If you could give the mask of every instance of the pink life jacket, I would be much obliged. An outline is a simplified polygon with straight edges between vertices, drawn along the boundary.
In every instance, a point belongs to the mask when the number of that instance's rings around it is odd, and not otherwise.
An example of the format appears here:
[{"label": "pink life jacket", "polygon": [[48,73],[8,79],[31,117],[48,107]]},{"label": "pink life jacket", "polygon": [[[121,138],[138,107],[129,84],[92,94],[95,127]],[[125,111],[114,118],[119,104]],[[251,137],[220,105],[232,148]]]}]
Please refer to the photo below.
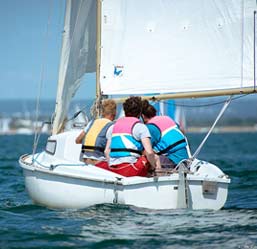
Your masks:
[{"label": "pink life jacket", "polygon": [[[113,157],[121,157],[134,156],[138,157],[142,152],[143,151],[143,147],[142,143],[134,138],[132,132],[133,128],[136,123],[140,123],[140,120],[134,117],[124,117],[119,119],[118,119],[114,125],[112,135],[110,149],[111,147],[111,151],[110,156]],[[126,144],[123,142],[126,141],[126,140],[130,142]]]}]

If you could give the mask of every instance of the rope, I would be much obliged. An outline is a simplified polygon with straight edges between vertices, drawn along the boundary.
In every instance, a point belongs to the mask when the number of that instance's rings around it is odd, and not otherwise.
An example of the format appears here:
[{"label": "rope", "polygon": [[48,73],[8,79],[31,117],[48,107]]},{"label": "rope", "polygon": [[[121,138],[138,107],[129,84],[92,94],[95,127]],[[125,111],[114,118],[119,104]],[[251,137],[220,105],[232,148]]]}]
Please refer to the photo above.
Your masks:
[{"label": "rope", "polygon": [[[167,101],[163,101],[163,103],[167,105],[174,106],[189,108],[197,108],[213,106],[226,103],[228,101],[226,100],[221,100],[223,101],[219,101],[207,104],[191,105],[184,104],[180,104],[176,103],[177,104],[170,103]],[[254,94],[254,92],[249,93],[245,94],[244,94],[237,96],[232,97],[231,101],[232,101],[245,97],[249,95]]]},{"label": "rope", "polygon": [[256,38],[255,30],[256,32],[256,9],[253,13],[253,80],[254,86],[253,90],[255,93],[256,89],[256,65],[255,67],[256,61],[256,52],[255,48]]},{"label": "rope", "polygon": [[241,18],[242,16],[241,25],[242,25],[241,28],[241,89],[243,85],[244,73],[243,67],[244,63],[244,17],[245,19],[244,14],[244,0],[242,0],[241,3]]},{"label": "rope", "polygon": [[49,33],[49,29],[52,11],[52,1],[50,1],[49,5],[50,5],[49,9],[47,27],[45,37],[43,44],[43,55],[41,69],[40,77],[40,81],[39,85],[38,94],[36,102],[36,111],[35,120],[34,131],[35,137],[34,135],[33,153],[33,157],[37,148],[40,135],[38,131],[37,132],[37,127],[39,115],[40,101],[43,83],[44,80],[45,68],[46,53],[48,40]]},{"label": "rope", "polygon": [[101,110],[102,106],[102,100],[103,96],[101,95],[102,96],[97,96],[97,97],[94,102],[90,109],[90,112],[93,118],[99,118],[100,114],[101,116],[102,108]]},{"label": "rope", "polygon": [[49,168],[53,170],[55,168],[59,166],[88,166],[84,163],[78,164],[68,164],[64,163],[53,165],[46,165],[41,163],[37,160],[40,154],[37,154],[35,158],[33,154],[32,162],[33,164],[36,163],[40,166],[45,168],[49,169]]},{"label": "rope", "polygon": [[232,96],[230,96],[225,103],[219,114],[216,119],[212,126],[201,143],[191,158],[190,157],[191,162],[197,157],[203,146],[211,133],[219,120],[222,116],[225,111],[231,102],[232,98]]},{"label": "rope", "polygon": [[[196,105],[176,104],[178,103],[174,104],[170,103],[167,101],[162,100],[163,103],[167,105],[174,106],[189,108],[207,107],[216,105],[223,104],[227,102],[227,100],[224,100],[208,104]],[[83,107],[72,116],[71,118],[67,119],[67,122],[71,121],[76,118],[79,114],[85,112],[82,110],[86,110],[89,109],[89,106],[87,105]],[[90,113],[93,118],[94,118],[96,114],[95,110],[97,105],[95,100],[92,106],[91,104]],[[237,96],[233,96],[231,99],[231,101],[237,100],[237,99],[248,96],[249,95],[254,93],[248,93],[246,94],[245,94]]]}]

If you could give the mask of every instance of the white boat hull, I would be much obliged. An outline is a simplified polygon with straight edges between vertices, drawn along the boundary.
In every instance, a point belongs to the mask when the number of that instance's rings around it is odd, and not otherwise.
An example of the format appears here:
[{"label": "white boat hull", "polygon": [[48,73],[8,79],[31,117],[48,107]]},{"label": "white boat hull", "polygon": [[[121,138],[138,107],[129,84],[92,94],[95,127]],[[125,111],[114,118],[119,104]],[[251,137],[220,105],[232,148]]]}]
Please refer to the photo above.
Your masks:
[{"label": "white boat hull", "polygon": [[[155,209],[175,209],[179,208],[200,209],[208,209],[217,210],[223,207],[226,202],[230,180],[219,168],[212,164],[203,161],[195,160],[191,166],[189,173],[184,174],[182,178],[178,172],[165,176],[153,177],[149,178],[145,177],[124,177],[109,171],[90,165],[86,165],[79,160],[80,146],[70,146],[70,142],[74,140],[75,133],[68,133],[65,135],[55,137],[58,141],[54,155],[50,153],[44,152],[31,156],[25,155],[21,157],[19,161],[24,173],[26,188],[31,199],[37,204],[53,208],[70,208],[81,209],[95,204],[112,203],[131,205],[144,208]],[[68,144],[71,149],[66,149],[65,144]]]},{"label": "white boat hull", "polygon": [[25,182],[26,188],[32,200],[36,203],[41,205],[50,207],[55,208],[78,208],[78,209],[101,203],[113,203],[113,186],[109,184],[101,183],[88,180],[65,177],[57,175],[49,174],[44,172],[36,171],[37,172],[24,169]]},{"label": "white boat hull", "polygon": [[[175,209],[179,208],[179,174],[175,173],[169,176],[156,177],[152,178],[137,177],[123,178],[113,177],[113,181],[104,177],[96,179],[89,176],[84,168],[83,177],[77,177],[73,175],[62,174],[48,169],[41,169],[32,165],[26,165],[21,162],[25,178],[25,184],[29,195],[33,201],[37,204],[53,208],[70,208],[81,209],[95,204],[112,203],[126,204],[144,208],[157,209]],[[208,209],[217,210],[223,207],[227,198],[229,180],[223,179],[217,180],[204,177],[187,174],[186,181],[188,194],[185,208],[194,209]],[[215,190],[210,193],[203,193],[203,183],[208,183],[215,186]],[[80,166],[73,166],[78,167],[83,168]],[[90,166],[83,166],[86,168]]]}]

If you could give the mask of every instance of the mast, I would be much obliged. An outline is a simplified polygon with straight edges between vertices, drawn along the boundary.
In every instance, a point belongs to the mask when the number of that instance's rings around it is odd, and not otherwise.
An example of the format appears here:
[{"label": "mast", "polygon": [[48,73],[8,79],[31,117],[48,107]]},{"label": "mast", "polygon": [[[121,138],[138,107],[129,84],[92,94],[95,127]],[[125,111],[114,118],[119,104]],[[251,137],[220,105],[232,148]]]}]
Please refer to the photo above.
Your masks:
[{"label": "mast", "polygon": [[99,117],[100,115],[101,94],[100,83],[100,75],[101,57],[101,18],[102,4],[102,0],[97,0],[97,8],[96,18],[97,16],[96,25],[96,67],[96,107],[95,105],[96,111],[96,117]]}]

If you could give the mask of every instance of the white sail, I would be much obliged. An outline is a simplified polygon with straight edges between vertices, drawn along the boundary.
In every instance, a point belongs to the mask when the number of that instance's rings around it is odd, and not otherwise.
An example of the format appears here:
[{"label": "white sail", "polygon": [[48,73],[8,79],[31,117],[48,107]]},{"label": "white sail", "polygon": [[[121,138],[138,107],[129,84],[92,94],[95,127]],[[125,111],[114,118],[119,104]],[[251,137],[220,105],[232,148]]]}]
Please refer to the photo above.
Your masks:
[{"label": "white sail", "polygon": [[57,133],[62,129],[63,123],[67,114],[70,101],[74,95],[79,86],[80,81],[84,74],[88,72],[95,72],[96,64],[96,52],[95,48],[96,40],[96,0],[89,0],[85,1],[81,0],[71,1],[73,0],[67,0],[66,7],[65,24],[63,34],[63,42],[60,65],[59,72],[58,88],[56,100],[56,104],[55,117],[53,127],[53,134]]},{"label": "white sail", "polygon": [[211,1],[201,0],[188,1],[184,0],[128,0],[105,0],[102,5],[101,62],[101,69],[100,80],[102,93],[107,95],[128,94],[181,93],[185,92],[206,91],[233,89],[243,89],[254,85],[253,45],[254,11],[256,7],[256,0],[215,0]]}]

